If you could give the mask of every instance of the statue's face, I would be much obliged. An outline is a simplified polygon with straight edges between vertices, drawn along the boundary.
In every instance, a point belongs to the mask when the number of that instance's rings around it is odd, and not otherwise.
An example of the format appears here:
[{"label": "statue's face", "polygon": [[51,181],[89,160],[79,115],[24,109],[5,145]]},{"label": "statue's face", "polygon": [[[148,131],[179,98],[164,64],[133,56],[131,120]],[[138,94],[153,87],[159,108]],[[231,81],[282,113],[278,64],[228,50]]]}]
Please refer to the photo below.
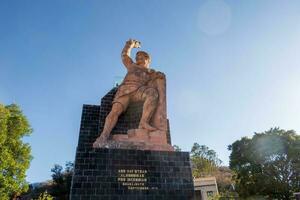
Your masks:
[{"label": "statue's face", "polygon": [[137,54],[136,57],[136,64],[143,67],[148,68],[149,68],[150,62],[149,58],[142,54]]}]

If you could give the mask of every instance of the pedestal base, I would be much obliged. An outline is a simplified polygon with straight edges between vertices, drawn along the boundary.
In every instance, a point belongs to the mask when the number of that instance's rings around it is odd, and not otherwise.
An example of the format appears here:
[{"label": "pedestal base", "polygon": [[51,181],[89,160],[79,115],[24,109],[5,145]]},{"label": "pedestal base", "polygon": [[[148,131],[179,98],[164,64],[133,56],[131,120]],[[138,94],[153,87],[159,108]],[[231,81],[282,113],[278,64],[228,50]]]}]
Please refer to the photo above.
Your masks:
[{"label": "pedestal base", "polygon": [[98,148],[122,149],[148,150],[157,151],[174,151],[173,147],[167,143],[167,135],[165,131],[161,131],[159,130],[150,132],[144,129],[132,129],[127,132],[127,134],[115,134],[110,137],[106,142],[102,143],[98,143]]},{"label": "pedestal base", "polygon": [[159,199],[168,200],[189,200],[193,198],[194,194],[194,189],[189,158],[189,153],[185,152],[148,151],[116,149],[94,149],[93,151],[81,153],[78,151],[76,159],[74,177],[73,177],[70,200],[104,200],[108,199],[129,200],[155,200]]}]

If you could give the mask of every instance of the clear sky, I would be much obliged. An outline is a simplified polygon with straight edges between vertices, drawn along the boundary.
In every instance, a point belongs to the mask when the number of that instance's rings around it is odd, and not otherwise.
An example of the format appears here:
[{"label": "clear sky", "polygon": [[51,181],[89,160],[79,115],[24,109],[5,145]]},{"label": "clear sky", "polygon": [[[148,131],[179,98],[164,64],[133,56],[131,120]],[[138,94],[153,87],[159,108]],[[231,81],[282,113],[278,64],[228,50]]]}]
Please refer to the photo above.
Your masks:
[{"label": "clear sky", "polygon": [[82,104],[99,104],[100,98],[113,87],[115,81],[127,73],[121,62],[120,53],[125,41],[130,37],[142,41],[142,49],[152,54],[152,67],[165,73],[167,77],[167,99],[172,141],[188,152],[194,142],[206,145],[215,150],[224,164],[229,165],[227,146],[243,136],[252,136],[254,132],[261,132],[275,126],[300,132],[300,55],[300,1],[266,0],[237,1],[233,0],[151,0],[120,0],[104,1],[63,0],[27,1],[3,0],[0,3],[0,101],[6,104],[15,103],[19,104],[28,118],[34,130],[33,134],[25,139],[32,147],[33,160],[27,174],[27,179],[30,183],[50,179],[50,169],[56,163],[63,165],[67,161],[74,161],[79,130]]}]

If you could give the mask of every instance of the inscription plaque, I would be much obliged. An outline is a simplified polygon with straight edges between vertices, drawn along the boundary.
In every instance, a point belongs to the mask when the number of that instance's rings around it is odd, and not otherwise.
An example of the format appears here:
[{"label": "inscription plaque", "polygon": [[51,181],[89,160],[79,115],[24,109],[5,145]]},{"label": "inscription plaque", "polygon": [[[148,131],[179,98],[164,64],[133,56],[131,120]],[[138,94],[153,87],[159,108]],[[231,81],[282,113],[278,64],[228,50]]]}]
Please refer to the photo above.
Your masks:
[{"label": "inscription plaque", "polygon": [[[120,185],[127,187],[127,189],[132,190],[149,190],[149,188],[147,185],[147,170],[135,169],[128,170],[124,169],[119,169],[118,172],[118,182],[122,184]],[[152,187],[151,189],[153,189]]]}]

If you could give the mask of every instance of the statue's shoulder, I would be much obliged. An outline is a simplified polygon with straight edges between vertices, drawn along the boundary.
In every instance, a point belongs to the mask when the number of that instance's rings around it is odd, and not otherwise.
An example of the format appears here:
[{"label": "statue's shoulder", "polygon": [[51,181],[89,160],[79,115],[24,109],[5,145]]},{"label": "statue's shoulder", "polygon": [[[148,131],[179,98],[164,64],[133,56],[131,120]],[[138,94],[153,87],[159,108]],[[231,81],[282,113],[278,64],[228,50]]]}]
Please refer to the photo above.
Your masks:
[{"label": "statue's shoulder", "polygon": [[157,71],[155,69],[151,68],[149,68],[148,71],[150,73],[155,73]]},{"label": "statue's shoulder", "polygon": [[161,71],[157,70],[154,70],[158,68],[156,66],[155,69],[151,67],[149,70],[152,70],[148,72],[153,72],[165,74]]}]

